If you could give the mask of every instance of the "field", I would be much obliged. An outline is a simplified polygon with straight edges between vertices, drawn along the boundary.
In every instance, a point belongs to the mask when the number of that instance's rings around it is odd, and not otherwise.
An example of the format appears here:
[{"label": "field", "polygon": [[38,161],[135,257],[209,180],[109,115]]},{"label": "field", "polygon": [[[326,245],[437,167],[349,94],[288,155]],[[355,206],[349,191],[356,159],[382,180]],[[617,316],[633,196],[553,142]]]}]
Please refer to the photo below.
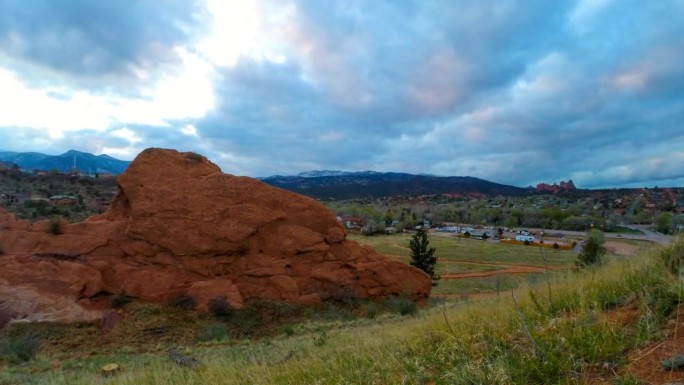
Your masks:
[{"label": "field", "polygon": [[[495,242],[430,234],[430,246],[435,248],[438,259],[437,271],[442,276],[437,286],[433,288],[433,297],[452,298],[465,298],[472,295],[497,294],[528,283],[533,283],[552,275],[564,274],[574,267],[577,256],[576,252],[520,245],[502,244]],[[408,263],[410,252],[408,245],[412,234],[408,233],[371,236],[350,235],[350,239],[369,246],[393,259]]]},{"label": "field", "polygon": [[[460,278],[441,280],[434,293],[444,299],[433,300],[425,310],[406,309],[401,301],[375,303],[353,300],[311,308],[264,303],[223,318],[170,307],[129,303],[122,310],[130,316],[104,336],[96,324],[19,324],[0,333],[0,384],[293,384],[404,384],[427,385],[450,384],[646,384],[684,381],[682,372],[662,370],[661,361],[673,357],[684,341],[684,316],[679,317],[684,285],[672,272],[672,262],[684,261],[684,241],[666,251],[649,250],[627,243],[638,254],[612,258],[602,267],[571,271],[576,255],[570,252],[545,252],[529,246],[500,245],[479,241],[431,237],[431,245],[437,248],[442,275]],[[357,238],[398,259],[407,260],[408,234],[385,237]],[[168,356],[171,349],[196,360],[197,366],[179,365]],[[101,367],[114,362],[122,369],[111,375],[103,375]],[[516,272],[533,267],[542,270],[533,272]],[[43,344],[31,351],[38,337]]]}]

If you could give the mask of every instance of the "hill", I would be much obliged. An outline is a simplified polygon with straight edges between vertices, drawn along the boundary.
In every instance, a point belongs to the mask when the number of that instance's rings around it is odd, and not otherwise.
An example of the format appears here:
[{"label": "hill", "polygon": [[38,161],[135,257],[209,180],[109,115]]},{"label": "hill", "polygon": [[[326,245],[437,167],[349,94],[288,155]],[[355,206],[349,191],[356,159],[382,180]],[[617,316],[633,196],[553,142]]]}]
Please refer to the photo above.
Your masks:
[{"label": "hill", "polygon": [[107,155],[97,155],[79,151],[71,150],[59,155],[54,156],[33,152],[0,152],[0,161],[17,164],[21,168],[27,170],[58,170],[61,172],[67,172],[75,168],[82,172],[90,174],[99,173],[121,174],[127,168],[130,162],[116,159]]},{"label": "hill", "polygon": [[500,184],[472,177],[420,175],[404,173],[364,171],[360,172],[325,171],[310,171],[293,176],[285,176],[277,175],[259,179],[264,182],[274,186],[322,200],[342,200],[399,196],[413,196],[442,194],[471,195],[475,194],[515,196],[529,194],[529,189]]},{"label": "hill", "polygon": [[[468,297],[458,288],[459,296],[429,303],[426,309],[408,313],[382,312],[383,302],[364,302],[347,296],[338,303],[303,309],[271,302],[255,304],[227,315],[200,315],[177,306],[143,305],[134,300],[111,313],[125,315],[116,323],[103,321],[102,325],[16,322],[0,333],[0,366],[0,384],[91,384],[194,385],[220,383],[251,384],[559,384],[671,384],[684,382],[684,371],[668,369],[676,366],[683,342],[682,285],[679,275],[684,244],[681,240],[670,247],[636,254],[631,258],[617,258],[600,267],[537,277],[536,285],[503,291],[498,295]],[[465,244],[487,246],[476,239],[450,242],[455,251]],[[107,376],[99,368],[115,362],[121,369]],[[197,366],[179,360],[170,352],[179,352]],[[252,334],[230,334],[235,330],[248,331]]]}]

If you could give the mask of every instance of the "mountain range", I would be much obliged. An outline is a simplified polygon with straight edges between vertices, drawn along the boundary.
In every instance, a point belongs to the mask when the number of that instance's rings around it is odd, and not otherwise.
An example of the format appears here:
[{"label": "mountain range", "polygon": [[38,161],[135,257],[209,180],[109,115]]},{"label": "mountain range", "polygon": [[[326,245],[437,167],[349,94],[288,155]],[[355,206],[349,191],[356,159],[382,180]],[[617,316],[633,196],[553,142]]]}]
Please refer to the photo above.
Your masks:
[{"label": "mountain range", "polygon": [[[485,195],[523,195],[529,193],[530,189],[500,184],[472,177],[450,176],[441,176],[388,172],[364,171],[355,172],[322,170],[315,170],[301,173],[294,176],[277,175],[258,179],[270,185],[321,200],[341,200],[388,197],[410,197],[423,195],[450,194],[462,196]],[[67,172],[75,169],[88,174],[101,173],[122,174],[131,162],[116,159],[107,155],[97,155],[71,150],[59,155],[53,156],[35,152],[0,152],[0,162],[13,163],[25,170],[39,170]]]},{"label": "mountain range", "polygon": [[470,195],[476,194],[489,195],[522,195],[530,193],[530,189],[500,184],[472,177],[421,175],[401,173],[367,171],[355,172],[333,171],[310,171],[293,176],[287,176],[277,175],[259,179],[273,186],[305,195],[322,200],[340,200],[402,196],[406,197],[439,194]]},{"label": "mountain range", "polygon": [[116,159],[107,155],[95,155],[88,153],[71,150],[59,155],[50,155],[34,152],[0,152],[0,161],[16,164],[22,169],[27,170],[43,170],[50,171],[55,169],[61,172],[66,172],[76,169],[87,174],[102,173],[120,174],[127,168],[130,162]]}]

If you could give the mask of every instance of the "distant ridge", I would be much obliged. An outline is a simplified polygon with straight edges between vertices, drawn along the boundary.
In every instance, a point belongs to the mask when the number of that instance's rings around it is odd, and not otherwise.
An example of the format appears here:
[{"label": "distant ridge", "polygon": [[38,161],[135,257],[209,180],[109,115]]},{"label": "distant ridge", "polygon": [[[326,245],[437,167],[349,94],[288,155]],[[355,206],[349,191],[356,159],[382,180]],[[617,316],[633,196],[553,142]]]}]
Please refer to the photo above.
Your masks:
[{"label": "distant ridge", "polygon": [[335,171],[323,171],[309,171],[293,176],[287,176],[277,175],[259,179],[271,185],[322,200],[343,200],[400,196],[405,197],[440,194],[469,195],[486,195],[491,196],[500,195],[511,196],[529,194],[529,189],[500,184],[472,177],[420,175],[401,173],[366,171],[355,172]]},{"label": "distant ridge", "polygon": [[75,168],[80,171],[88,174],[103,173],[119,174],[126,170],[130,162],[116,159],[108,155],[96,155],[89,153],[74,150],[70,150],[62,154],[54,156],[33,152],[0,152],[0,161],[16,164],[22,169],[29,170],[43,170],[50,171],[55,169],[61,172],[68,172]]}]

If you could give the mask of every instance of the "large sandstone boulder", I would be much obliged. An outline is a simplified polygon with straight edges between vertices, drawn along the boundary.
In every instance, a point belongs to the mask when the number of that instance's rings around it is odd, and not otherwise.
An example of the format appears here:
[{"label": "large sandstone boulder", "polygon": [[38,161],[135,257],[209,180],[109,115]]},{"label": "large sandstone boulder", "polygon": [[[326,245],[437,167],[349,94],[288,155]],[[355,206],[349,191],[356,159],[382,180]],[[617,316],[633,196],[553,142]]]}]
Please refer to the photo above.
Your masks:
[{"label": "large sandstone boulder", "polygon": [[184,295],[191,295],[198,303],[197,310],[206,310],[208,302],[214,297],[225,297],[236,309],[252,298],[270,299],[309,304],[344,294],[368,299],[410,293],[418,302],[428,297],[431,286],[430,278],[420,270],[377,254],[372,248],[346,240],[346,233],[333,214],[321,204],[304,196],[278,189],[251,178],[224,174],[218,167],[200,155],[160,149],[149,149],[142,152],[118,179],[119,192],[107,212],[76,224],[61,223],[62,235],[51,234],[49,223],[18,220],[0,208],[0,246],[4,252],[0,257],[0,298],[4,303],[3,312],[16,318],[62,320],[91,320],[102,310],[102,298],[121,292],[145,301],[167,302]]}]

